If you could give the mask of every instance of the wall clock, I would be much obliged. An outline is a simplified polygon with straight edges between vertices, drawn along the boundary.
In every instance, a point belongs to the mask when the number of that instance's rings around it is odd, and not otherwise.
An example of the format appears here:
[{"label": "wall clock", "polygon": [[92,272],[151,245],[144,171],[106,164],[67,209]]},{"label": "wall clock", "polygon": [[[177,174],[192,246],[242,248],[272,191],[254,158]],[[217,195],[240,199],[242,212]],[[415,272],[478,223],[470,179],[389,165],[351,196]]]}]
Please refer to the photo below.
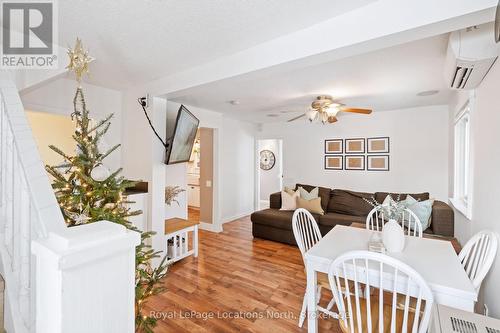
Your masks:
[{"label": "wall clock", "polygon": [[273,152],[269,150],[262,150],[260,153],[260,168],[263,170],[269,170],[273,168],[275,164],[275,156]]}]

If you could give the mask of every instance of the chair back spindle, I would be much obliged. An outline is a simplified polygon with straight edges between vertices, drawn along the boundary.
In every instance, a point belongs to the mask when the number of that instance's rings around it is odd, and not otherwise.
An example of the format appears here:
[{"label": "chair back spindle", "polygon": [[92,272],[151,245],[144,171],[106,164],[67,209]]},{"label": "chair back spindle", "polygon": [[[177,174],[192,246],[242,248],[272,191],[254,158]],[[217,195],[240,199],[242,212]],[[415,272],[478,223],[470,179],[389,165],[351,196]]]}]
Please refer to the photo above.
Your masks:
[{"label": "chair back spindle", "polygon": [[322,237],[318,226],[316,221],[309,211],[302,208],[298,208],[294,213],[292,219],[292,227],[295,238],[298,246],[301,252],[303,260],[305,253],[317,243]]},{"label": "chair back spindle", "polygon": [[459,258],[466,272],[473,284],[475,288],[479,291],[482,282],[489,271],[493,263],[496,256],[498,245],[498,236],[493,232],[484,230],[476,234],[468,241],[459,254]]},{"label": "chair back spindle", "polygon": [[[402,215],[398,221],[405,229],[405,234],[409,236],[422,237],[423,235],[422,225],[419,219],[415,214],[415,213],[408,209],[405,209]],[[366,229],[371,230],[378,231],[382,231],[384,224],[389,221],[384,212],[384,208],[381,204],[371,210],[366,219]]]},{"label": "chair back spindle", "polygon": [[[363,332],[402,332],[423,333],[427,331],[429,323],[433,301],[432,291],[420,274],[407,265],[396,259],[382,254],[366,251],[351,251],[340,256],[332,262],[328,275],[332,292],[339,311],[340,324],[344,332],[358,333]],[[404,295],[404,309],[399,309],[397,305],[398,295]],[[412,299],[417,306],[414,312],[410,305]],[[366,292],[361,292],[364,287]]]}]

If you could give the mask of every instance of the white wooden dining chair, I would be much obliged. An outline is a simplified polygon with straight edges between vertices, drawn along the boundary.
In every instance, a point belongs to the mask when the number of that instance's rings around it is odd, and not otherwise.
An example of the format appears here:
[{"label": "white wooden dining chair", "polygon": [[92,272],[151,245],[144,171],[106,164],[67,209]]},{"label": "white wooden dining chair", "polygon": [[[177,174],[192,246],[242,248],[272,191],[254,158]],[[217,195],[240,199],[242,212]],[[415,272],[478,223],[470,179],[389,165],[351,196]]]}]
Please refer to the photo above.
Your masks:
[{"label": "white wooden dining chair", "polygon": [[498,237],[494,232],[485,230],[486,231],[481,231],[474,235],[465,245],[459,253],[459,258],[467,274],[476,290],[479,291],[482,282],[489,271],[493,263],[496,256],[498,245]]},{"label": "white wooden dining chair", "polygon": [[[299,248],[305,265],[305,253],[317,243],[322,237],[317,223],[312,215],[307,210],[300,208],[294,211],[292,219],[292,227],[295,239]],[[318,279],[317,298],[319,303],[322,288],[330,288],[327,275],[323,273],[318,273]],[[306,316],[307,304],[307,291],[303,297],[303,302],[299,318],[299,327],[302,327],[304,321]],[[326,309],[323,308],[317,304],[317,310],[327,313],[333,307],[334,301],[332,298]]]},{"label": "white wooden dining chair", "polygon": [[[405,231],[408,236],[422,237],[423,235],[422,225],[418,217],[409,209],[405,209],[403,213],[398,222],[404,226]],[[371,210],[366,219],[366,229],[378,231],[382,231],[384,225],[388,220],[384,213],[384,208],[381,204]]]},{"label": "white wooden dining chair", "polygon": [[[331,263],[328,276],[338,311],[337,317],[343,333],[402,332],[422,333],[427,332],[433,301],[433,295],[431,289],[421,275],[409,266],[398,260],[383,254],[366,251],[352,251],[339,256]],[[398,309],[397,304],[398,295],[404,295],[405,303],[404,309]],[[416,311],[410,311],[410,300],[414,300],[416,305]],[[358,285],[364,286],[369,292],[363,294]],[[355,283],[346,283],[351,280]]]}]

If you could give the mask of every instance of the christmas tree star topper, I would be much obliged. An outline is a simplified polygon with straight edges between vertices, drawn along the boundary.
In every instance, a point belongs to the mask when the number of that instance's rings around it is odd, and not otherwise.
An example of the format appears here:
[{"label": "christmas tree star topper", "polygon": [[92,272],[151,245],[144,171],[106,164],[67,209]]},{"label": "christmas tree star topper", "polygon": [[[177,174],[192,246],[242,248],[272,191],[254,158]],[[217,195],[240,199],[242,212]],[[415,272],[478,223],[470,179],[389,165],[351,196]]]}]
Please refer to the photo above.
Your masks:
[{"label": "christmas tree star topper", "polygon": [[90,57],[88,51],[84,49],[82,41],[78,37],[75,44],[74,49],[68,48],[67,52],[70,60],[69,64],[66,68],[75,73],[76,79],[79,85],[81,83],[82,75],[89,73],[89,65],[94,59]]}]

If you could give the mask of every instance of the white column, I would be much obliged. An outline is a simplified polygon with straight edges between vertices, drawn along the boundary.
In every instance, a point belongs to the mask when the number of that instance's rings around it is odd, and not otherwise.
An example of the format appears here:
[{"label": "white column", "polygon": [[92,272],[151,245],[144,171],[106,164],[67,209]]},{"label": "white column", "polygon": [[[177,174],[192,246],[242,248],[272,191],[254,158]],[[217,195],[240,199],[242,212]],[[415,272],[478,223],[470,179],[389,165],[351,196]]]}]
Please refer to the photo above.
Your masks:
[{"label": "white column", "polygon": [[[151,166],[151,180],[149,184],[149,192],[150,196],[148,197],[151,230],[157,233],[152,238],[152,246],[155,251],[163,251],[162,256],[166,255],[166,241],[164,231],[165,209],[165,199],[166,167],[164,163],[165,159],[165,148],[150,129],[151,141],[151,145],[152,149],[150,162]],[[150,116],[155,127],[162,138],[165,138],[166,126],[167,100],[163,98],[156,97],[152,99],[152,104],[149,108]],[[153,263],[158,265],[161,258],[156,258]]]},{"label": "white column", "polygon": [[106,333],[111,332],[134,333],[135,263],[135,248],[140,242],[140,235],[112,222],[104,221],[66,229],[63,233],[49,233],[49,238],[33,241],[32,251],[36,258],[36,333],[61,333],[65,332],[80,333]]}]

